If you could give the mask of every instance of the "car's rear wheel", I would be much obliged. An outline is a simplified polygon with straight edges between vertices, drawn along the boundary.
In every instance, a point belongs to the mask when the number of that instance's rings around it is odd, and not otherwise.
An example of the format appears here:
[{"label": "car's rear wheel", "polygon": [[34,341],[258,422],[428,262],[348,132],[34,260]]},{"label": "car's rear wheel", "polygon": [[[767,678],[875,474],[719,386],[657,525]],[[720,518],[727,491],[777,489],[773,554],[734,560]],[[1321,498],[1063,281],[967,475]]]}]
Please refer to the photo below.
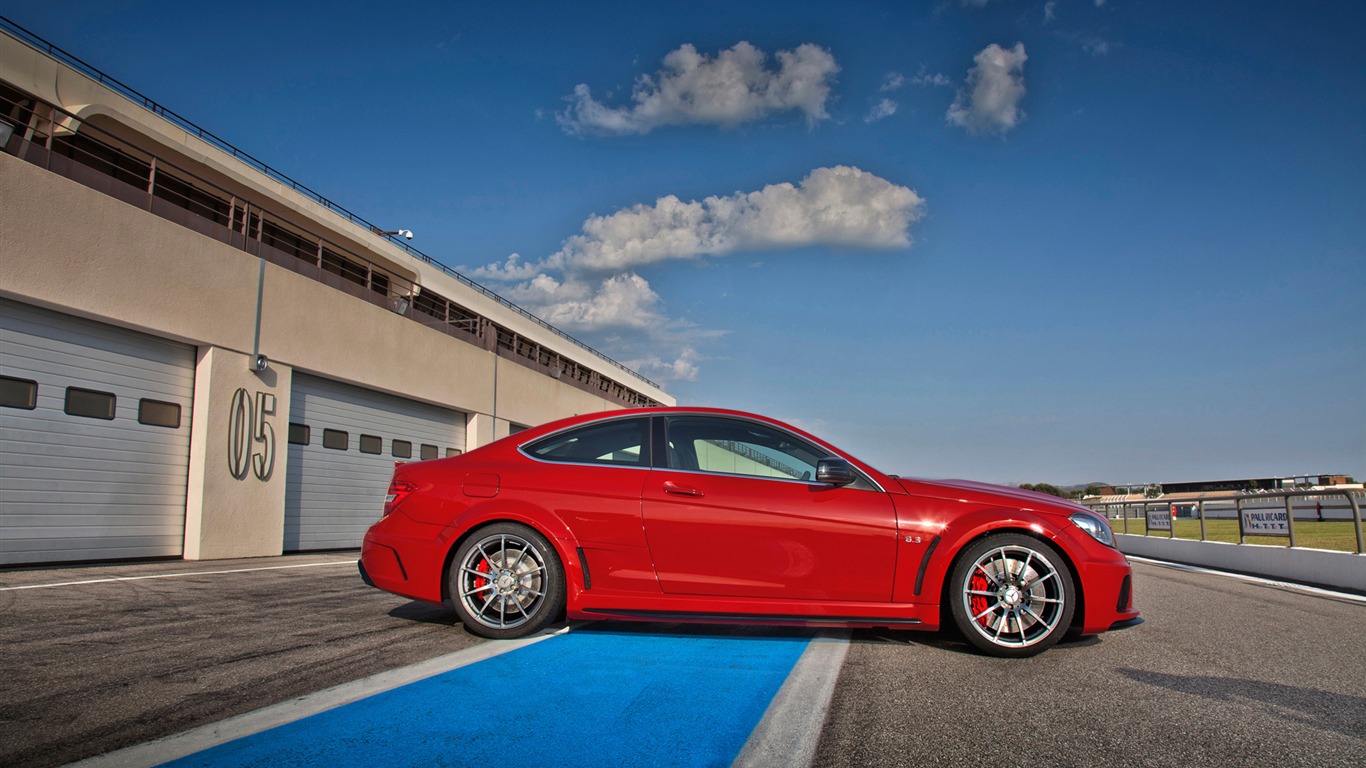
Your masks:
[{"label": "car's rear wheel", "polygon": [[495,523],[477,530],[460,545],[452,561],[448,577],[449,593],[457,613],[470,632],[484,637],[502,639],[522,637],[536,633],[555,620],[563,608],[565,597],[565,583],[562,566],[552,546],[544,536],[527,526],[515,523]]},{"label": "car's rear wheel", "polygon": [[1070,570],[1058,551],[1047,543],[1022,534],[996,534],[978,541],[963,552],[952,572],[950,586],[951,612],[956,626],[970,644],[991,655],[1006,657],[1027,657],[1042,652],[1059,641],[1069,628],[1075,608],[1075,591]]}]

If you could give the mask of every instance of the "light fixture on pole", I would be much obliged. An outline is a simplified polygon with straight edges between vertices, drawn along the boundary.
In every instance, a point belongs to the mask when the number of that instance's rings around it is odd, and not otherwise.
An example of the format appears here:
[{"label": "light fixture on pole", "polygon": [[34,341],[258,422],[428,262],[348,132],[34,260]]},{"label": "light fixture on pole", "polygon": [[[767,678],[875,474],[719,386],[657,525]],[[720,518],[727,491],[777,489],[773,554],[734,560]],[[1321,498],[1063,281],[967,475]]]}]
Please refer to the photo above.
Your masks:
[{"label": "light fixture on pole", "polygon": [[400,236],[410,241],[413,237],[412,230],[402,229],[391,231],[382,230],[377,227],[372,227],[373,232],[382,236]]}]

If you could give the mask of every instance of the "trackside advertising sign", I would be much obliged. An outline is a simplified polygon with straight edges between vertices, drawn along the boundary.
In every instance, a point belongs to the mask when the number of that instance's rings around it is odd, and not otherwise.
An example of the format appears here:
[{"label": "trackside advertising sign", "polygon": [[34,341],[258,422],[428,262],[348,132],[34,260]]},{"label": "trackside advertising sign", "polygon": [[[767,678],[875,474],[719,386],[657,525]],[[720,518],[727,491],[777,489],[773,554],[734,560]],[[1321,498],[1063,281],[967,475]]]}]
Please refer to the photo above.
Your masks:
[{"label": "trackside advertising sign", "polygon": [[1165,506],[1157,508],[1150,507],[1145,509],[1147,528],[1149,530],[1171,531],[1172,527],[1172,512]]},{"label": "trackside advertising sign", "polygon": [[1241,518],[1244,534],[1251,535],[1289,536],[1289,529],[1287,521],[1287,514],[1286,510],[1254,509],[1242,509]]}]

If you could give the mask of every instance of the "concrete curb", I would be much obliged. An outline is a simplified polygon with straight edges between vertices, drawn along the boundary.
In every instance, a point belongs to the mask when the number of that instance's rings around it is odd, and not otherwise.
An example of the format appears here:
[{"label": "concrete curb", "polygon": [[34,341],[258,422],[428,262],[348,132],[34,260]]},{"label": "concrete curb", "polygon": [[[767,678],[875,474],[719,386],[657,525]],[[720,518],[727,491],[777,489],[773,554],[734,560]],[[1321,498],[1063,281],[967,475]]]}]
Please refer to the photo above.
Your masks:
[{"label": "concrete curb", "polygon": [[1126,554],[1189,564],[1359,592],[1366,592],[1366,556],[1345,552],[1302,548],[1189,540],[1127,534],[1115,534],[1119,549]]},{"label": "concrete curb", "polygon": [[849,647],[849,631],[826,631],[813,639],[770,704],[761,720],[732,764],[732,768],[805,768],[812,765],[837,680]]}]

